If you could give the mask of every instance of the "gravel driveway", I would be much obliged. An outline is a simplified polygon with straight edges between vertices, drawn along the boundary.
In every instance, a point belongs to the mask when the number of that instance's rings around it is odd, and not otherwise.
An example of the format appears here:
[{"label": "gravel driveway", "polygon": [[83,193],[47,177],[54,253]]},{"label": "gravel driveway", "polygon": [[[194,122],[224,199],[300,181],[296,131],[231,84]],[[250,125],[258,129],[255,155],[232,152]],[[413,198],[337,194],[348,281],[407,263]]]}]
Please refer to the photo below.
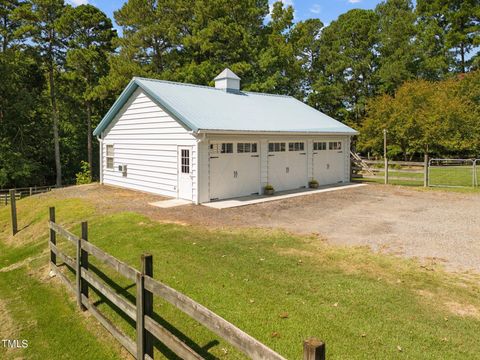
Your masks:
[{"label": "gravel driveway", "polygon": [[361,246],[368,246],[375,251],[389,253],[407,257],[417,257],[423,260],[444,262],[448,270],[473,270],[480,273],[480,194],[468,194],[429,190],[419,190],[401,187],[373,185],[318,194],[237,208],[218,210],[200,206],[189,205],[170,209],[161,209],[148,205],[148,202],[157,201],[162,198],[141,193],[97,185],[84,186],[55,191],[59,196],[86,197],[94,201],[99,209],[109,212],[130,210],[143,213],[156,220],[213,227],[256,227],[279,228],[299,234],[315,234],[333,244]]}]

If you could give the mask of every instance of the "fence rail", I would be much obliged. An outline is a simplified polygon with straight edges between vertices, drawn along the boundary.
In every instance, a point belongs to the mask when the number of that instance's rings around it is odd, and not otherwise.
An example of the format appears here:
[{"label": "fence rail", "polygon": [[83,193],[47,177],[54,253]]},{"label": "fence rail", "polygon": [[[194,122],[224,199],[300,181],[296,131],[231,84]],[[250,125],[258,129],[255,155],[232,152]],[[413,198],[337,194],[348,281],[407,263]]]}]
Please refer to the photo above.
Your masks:
[{"label": "fence rail", "polygon": [[[50,233],[50,264],[52,273],[56,274],[76,295],[78,306],[85,311],[90,311],[95,318],[137,359],[154,359],[153,344],[155,338],[162,343],[178,356],[183,359],[203,359],[203,357],[155,320],[153,306],[154,296],[160,297],[174,306],[229,343],[242,353],[253,359],[285,360],[285,358],[218,315],[187,296],[153,278],[153,259],[151,255],[142,255],[141,260],[141,272],[105,252],[88,241],[88,226],[86,222],[82,222],[82,236],[78,237],[56,223],[55,214],[55,208],[51,207],[49,225]],[[92,256],[124,277],[136,283],[136,301],[133,303],[116,292],[92,270],[89,269],[89,256]],[[103,314],[89,298],[89,287],[93,288],[107,299],[126,315],[136,323],[136,340],[132,339],[121,330]],[[315,339],[308,339],[303,344],[305,360],[325,359],[325,344]],[[57,245],[57,235],[61,236],[76,246],[76,258],[72,257],[60,250]],[[57,260],[61,260],[65,264],[75,273],[76,279],[75,284],[62,272],[57,264]]]},{"label": "fence rail", "polygon": [[42,186],[40,187],[29,187],[9,189],[0,189],[0,206],[7,206],[11,201],[12,196],[11,195],[11,191],[13,190],[15,194],[15,199],[18,200],[30,196],[51,191],[51,190],[57,186]]},{"label": "fence rail", "polygon": [[382,180],[386,184],[392,181],[400,181],[416,183],[420,185],[428,186],[428,164],[427,157],[424,162],[379,160],[371,160],[360,158],[357,153],[356,156],[352,156],[352,179],[374,179]]},{"label": "fence rail", "polygon": [[395,181],[407,182],[413,185],[420,185],[432,187],[475,187],[479,186],[480,159],[430,159],[426,155],[424,162],[379,160],[370,160],[361,158],[358,154],[352,153],[352,179],[365,179],[382,180],[385,184]]}]

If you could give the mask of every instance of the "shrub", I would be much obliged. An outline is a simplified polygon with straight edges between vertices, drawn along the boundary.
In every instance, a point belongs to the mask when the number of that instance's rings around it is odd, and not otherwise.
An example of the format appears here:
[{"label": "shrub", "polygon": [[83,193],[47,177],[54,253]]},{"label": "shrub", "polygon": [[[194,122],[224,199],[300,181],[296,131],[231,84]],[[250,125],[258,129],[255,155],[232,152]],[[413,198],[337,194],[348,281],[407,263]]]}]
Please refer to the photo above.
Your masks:
[{"label": "shrub", "polygon": [[80,172],[76,174],[76,184],[79,185],[88,184],[92,182],[92,179],[90,166],[88,162],[82,160],[81,163],[81,170]]},{"label": "shrub", "polygon": [[267,184],[264,188],[264,190],[269,191],[274,190],[274,188],[271,184]]}]

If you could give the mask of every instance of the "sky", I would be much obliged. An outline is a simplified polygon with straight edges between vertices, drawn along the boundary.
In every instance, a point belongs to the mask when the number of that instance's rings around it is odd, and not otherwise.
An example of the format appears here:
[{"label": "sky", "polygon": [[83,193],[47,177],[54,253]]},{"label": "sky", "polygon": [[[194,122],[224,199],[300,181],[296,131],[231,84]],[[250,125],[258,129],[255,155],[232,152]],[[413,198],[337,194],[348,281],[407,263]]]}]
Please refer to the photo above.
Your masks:
[{"label": "sky", "polygon": [[[295,20],[298,21],[304,20],[310,18],[320,18],[324,24],[327,25],[334,20],[341,14],[355,8],[372,9],[382,0],[283,0],[281,1],[288,5],[293,5],[295,12]],[[67,2],[75,6],[77,5],[89,3],[99,8],[111,18],[113,19],[113,12],[121,7],[126,1],[122,0],[67,0]]]}]

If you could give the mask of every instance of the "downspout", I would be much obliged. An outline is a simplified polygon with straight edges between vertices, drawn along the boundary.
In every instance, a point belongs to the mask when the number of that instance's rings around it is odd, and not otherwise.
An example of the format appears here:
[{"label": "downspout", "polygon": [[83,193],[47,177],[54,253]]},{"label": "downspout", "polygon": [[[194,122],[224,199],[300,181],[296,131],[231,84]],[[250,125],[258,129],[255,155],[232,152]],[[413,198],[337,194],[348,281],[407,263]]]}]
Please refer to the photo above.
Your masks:
[{"label": "downspout", "polygon": [[193,134],[196,136],[196,147],[197,153],[196,170],[197,178],[196,176],[197,187],[197,191],[196,195],[195,204],[198,205],[200,204],[200,190],[201,192],[200,183],[201,183],[200,178],[201,178],[200,173],[200,160],[202,156],[201,157],[202,154],[200,150],[200,144],[206,140],[206,134],[204,133],[198,133],[198,132]]},{"label": "downspout", "polygon": [[100,136],[97,136],[97,138],[99,142],[99,168],[100,184],[103,184],[103,139],[101,138],[101,134]]}]

